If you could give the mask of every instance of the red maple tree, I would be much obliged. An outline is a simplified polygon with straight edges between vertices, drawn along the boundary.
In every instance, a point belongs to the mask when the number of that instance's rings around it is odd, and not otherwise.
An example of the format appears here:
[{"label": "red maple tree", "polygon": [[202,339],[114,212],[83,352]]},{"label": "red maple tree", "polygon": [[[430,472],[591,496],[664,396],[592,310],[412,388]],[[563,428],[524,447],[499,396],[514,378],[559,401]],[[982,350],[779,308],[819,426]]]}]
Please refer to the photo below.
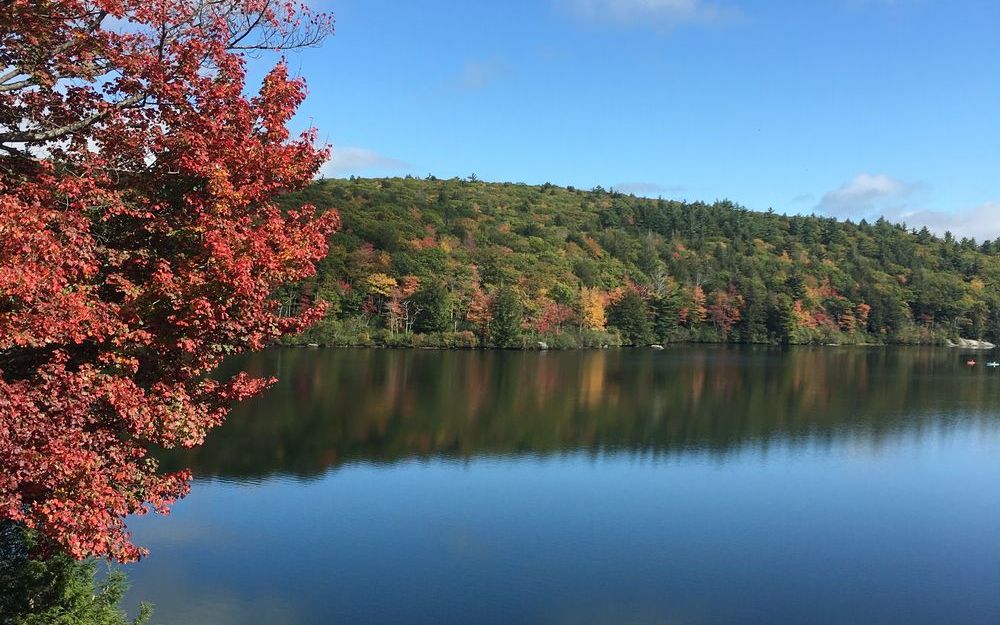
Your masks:
[{"label": "red maple tree", "polygon": [[282,212],[273,201],[277,194],[307,185],[328,154],[314,143],[314,130],[293,138],[286,127],[304,96],[304,83],[278,62],[253,96],[245,93],[246,52],[314,45],[332,30],[332,18],[297,5],[262,0],[9,0],[0,3],[0,517],[37,529],[50,545],[77,557],[100,556],[129,561],[144,553],[130,541],[124,518],[154,508],[161,511],[189,488],[187,473],[160,475],[149,448],[197,445],[224,417],[234,402],[260,392],[270,382],[241,375],[222,383],[206,377],[225,356],[257,348],[316,319],[316,308],[289,319],[280,316],[272,295],[277,286],[309,276],[338,220],[334,212],[319,213],[312,207]]}]

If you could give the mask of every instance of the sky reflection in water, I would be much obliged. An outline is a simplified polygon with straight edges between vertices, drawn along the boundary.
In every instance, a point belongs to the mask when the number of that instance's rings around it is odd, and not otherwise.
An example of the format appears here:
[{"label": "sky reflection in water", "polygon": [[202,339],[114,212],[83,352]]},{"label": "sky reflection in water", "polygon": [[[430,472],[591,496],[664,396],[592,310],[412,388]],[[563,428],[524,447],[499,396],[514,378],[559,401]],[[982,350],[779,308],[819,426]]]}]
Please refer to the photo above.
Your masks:
[{"label": "sky reflection in water", "polygon": [[962,354],[949,350],[889,349],[766,350],[680,347],[665,352],[629,351],[534,353],[279,350],[253,356],[230,366],[282,379],[266,396],[239,409],[202,449],[164,456],[165,467],[192,466],[198,479],[193,492],[168,519],[144,518],[132,523],[138,540],[153,550],[149,559],[130,569],[134,597],[154,601],[161,625],[289,623],[1000,623],[1000,374],[962,367]]}]

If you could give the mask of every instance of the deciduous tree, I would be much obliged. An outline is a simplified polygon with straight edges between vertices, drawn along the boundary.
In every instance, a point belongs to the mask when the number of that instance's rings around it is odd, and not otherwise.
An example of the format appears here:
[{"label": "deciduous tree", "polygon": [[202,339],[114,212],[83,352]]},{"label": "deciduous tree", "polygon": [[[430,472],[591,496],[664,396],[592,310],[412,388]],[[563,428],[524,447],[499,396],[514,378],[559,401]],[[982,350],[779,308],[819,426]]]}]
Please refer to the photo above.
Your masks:
[{"label": "deciduous tree", "polygon": [[328,154],[314,143],[314,131],[291,137],[287,124],[305,95],[303,80],[289,77],[283,61],[269,71],[255,95],[246,95],[244,52],[311,45],[331,31],[332,20],[295,5],[263,0],[10,0],[0,3],[0,516],[39,531],[44,545],[79,558],[94,555],[132,561],[143,553],[130,540],[123,518],[154,508],[161,511],[187,490],[187,473],[159,475],[147,448],[198,445],[235,402],[260,392],[269,382],[243,375],[221,382],[207,377],[225,356],[262,346],[315,320],[321,310],[310,306],[293,317],[282,317],[272,293],[281,285],[311,275],[338,220],[334,212],[319,215],[310,205],[284,212],[272,201],[277,194],[306,186]]},{"label": "deciduous tree", "polygon": [[606,323],[606,295],[596,288],[586,287],[582,287],[580,292],[581,320],[584,327],[594,330],[604,330]]}]

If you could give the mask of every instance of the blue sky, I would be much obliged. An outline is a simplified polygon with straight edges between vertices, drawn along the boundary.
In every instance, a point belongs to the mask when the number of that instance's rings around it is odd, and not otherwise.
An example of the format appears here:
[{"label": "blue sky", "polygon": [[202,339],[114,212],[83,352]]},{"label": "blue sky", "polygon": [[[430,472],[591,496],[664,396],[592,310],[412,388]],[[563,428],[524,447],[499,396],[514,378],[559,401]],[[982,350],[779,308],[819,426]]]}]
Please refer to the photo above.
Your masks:
[{"label": "blue sky", "polygon": [[313,123],[335,148],[334,160],[323,169],[326,176],[432,174],[441,177],[476,175],[485,180],[611,187],[639,194],[693,200],[731,199],[752,209],[827,214],[856,219],[884,214],[895,220],[978,237],[1000,235],[1000,2],[913,0],[546,0],[498,2],[339,0],[321,5],[334,11],[338,33],[321,47],[290,56],[291,67],[308,80],[310,94],[296,123]]}]

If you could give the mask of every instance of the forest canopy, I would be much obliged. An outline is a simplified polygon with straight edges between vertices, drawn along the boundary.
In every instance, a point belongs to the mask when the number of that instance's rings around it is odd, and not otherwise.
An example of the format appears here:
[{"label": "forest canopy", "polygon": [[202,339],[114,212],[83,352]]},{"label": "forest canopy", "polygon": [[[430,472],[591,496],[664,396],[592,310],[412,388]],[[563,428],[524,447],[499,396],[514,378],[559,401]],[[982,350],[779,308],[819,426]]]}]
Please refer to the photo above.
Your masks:
[{"label": "forest canopy", "polygon": [[330,302],[328,317],[297,340],[338,345],[535,346],[537,339],[559,347],[682,341],[777,343],[940,343],[957,337],[1000,340],[1000,240],[982,242],[932,234],[883,220],[854,223],[826,217],[755,212],[728,201],[707,203],[643,198],[598,188],[588,191],[554,185],[409,178],[322,180],[284,200],[291,206],[308,203],[341,211],[343,229],[331,237],[330,251],[315,277],[281,293],[288,313],[316,299]]}]

